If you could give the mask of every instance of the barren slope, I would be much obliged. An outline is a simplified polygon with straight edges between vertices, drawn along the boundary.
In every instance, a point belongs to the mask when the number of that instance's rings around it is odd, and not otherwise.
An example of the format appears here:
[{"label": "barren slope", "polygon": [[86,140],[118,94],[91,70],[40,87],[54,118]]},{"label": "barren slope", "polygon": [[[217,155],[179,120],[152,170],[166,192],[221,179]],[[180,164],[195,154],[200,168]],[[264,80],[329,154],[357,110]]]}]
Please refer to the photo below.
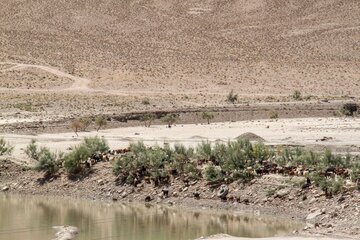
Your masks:
[{"label": "barren slope", "polygon": [[[124,1],[112,0],[80,0],[76,1],[56,0],[21,1],[3,0],[0,3],[0,60],[30,64],[39,64],[51,66],[76,76],[85,77],[92,80],[90,87],[109,90],[113,93],[120,92],[139,94],[155,92],[183,92],[196,93],[201,91],[224,94],[233,89],[242,94],[275,95],[287,95],[298,89],[304,94],[325,95],[360,95],[360,4],[358,0],[181,0],[128,0]],[[15,81],[18,75],[8,77],[7,81]]]}]

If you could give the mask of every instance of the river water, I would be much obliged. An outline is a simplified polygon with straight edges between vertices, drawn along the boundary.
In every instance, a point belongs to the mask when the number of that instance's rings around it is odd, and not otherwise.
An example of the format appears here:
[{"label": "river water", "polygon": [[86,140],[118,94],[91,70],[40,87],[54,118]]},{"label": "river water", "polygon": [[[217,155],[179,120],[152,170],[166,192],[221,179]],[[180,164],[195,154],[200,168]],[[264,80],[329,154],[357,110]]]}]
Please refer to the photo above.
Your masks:
[{"label": "river water", "polygon": [[54,238],[54,230],[51,226],[68,225],[79,227],[80,231],[77,240],[101,240],[105,239],[132,240],[192,240],[204,236],[221,233],[226,233],[231,235],[247,237],[263,237],[288,234],[301,225],[287,221],[259,216],[240,216],[221,213],[212,213],[202,210],[197,212],[180,210],[174,207],[136,205],[117,203],[108,204],[91,201],[63,199],[44,197],[27,197],[15,195],[0,194],[0,240],[50,240]]}]

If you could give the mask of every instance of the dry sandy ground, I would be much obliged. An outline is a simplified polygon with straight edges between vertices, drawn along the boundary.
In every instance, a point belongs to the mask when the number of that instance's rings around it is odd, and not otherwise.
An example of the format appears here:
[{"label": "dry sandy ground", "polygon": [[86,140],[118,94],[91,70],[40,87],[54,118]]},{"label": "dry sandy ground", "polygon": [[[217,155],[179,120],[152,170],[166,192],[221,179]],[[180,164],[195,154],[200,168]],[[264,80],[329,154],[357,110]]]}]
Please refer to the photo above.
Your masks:
[{"label": "dry sandy ground", "polygon": [[[24,159],[24,155],[23,150],[31,139],[36,139],[40,145],[47,146],[54,150],[65,151],[71,146],[78,144],[84,136],[101,136],[106,138],[112,149],[127,147],[131,142],[142,141],[148,145],[168,143],[180,143],[189,146],[194,146],[203,141],[218,142],[226,142],[229,140],[233,140],[244,133],[251,132],[265,139],[265,144],[305,145],[321,149],[325,146],[333,148],[336,151],[341,151],[360,152],[360,119],[356,118],[296,118],[294,119],[262,120],[218,123],[206,124],[196,124],[178,125],[168,128],[164,125],[151,126],[150,128],[140,127],[131,127],[112,129],[100,130],[100,132],[81,132],[77,138],[73,132],[33,135],[26,135],[4,134],[4,138],[15,145],[14,157],[18,159]],[[329,138],[325,141],[320,141],[325,137]]]},{"label": "dry sandy ground", "polygon": [[[309,0],[305,1],[251,0],[186,0],[182,1],[168,0],[140,1],[97,0],[62,1],[54,0],[24,1],[2,0],[0,4],[0,59],[5,65],[1,66],[0,79],[3,93],[18,88],[34,92],[49,90],[69,89],[69,84],[77,79],[83,80],[75,89],[85,91],[102,91],[112,94],[127,94],[135,96],[154,95],[166,96],[171,93],[182,93],[186,95],[226,95],[231,89],[243,96],[262,96],[281,97],[290,95],[296,90],[321,97],[359,96],[360,64],[359,52],[360,22],[360,6],[358,0]],[[200,98],[197,103],[206,104],[210,99],[205,102]],[[29,70],[29,65],[42,67]],[[66,73],[59,78],[58,72]]]},{"label": "dry sandy ground", "polygon": [[338,238],[320,237],[300,237],[302,236],[294,237],[280,237],[262,238],[247,238],[233,237],[226,235],[217,235],[209,237],[205,238],[201,238],[199,239],[206,240],[344,240],[344,238]]}]

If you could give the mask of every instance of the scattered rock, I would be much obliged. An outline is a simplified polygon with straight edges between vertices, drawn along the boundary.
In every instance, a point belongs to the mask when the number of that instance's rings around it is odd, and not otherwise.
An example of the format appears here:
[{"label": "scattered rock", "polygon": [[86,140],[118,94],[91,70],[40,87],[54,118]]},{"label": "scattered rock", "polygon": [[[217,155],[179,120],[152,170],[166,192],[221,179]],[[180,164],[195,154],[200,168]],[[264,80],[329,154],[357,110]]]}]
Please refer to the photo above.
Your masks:
[{"label": "scattered rock", "polygon": [[146,196],[145,198],[145,202],[149,202],[153,200],[151,196]]},{"label": "scattered rock", "polygon": [[222,199],[225,199],[229,192],[229,188],[225,185],[222,185],[220,188],[220,189],[217,194],[217,198],[218,197]]},{"label": "scattered rock", "polygon": [[54,226],[53,228],[57,230],[56,234],[55,235],[56,238],[53,240],[70,240],[74,239],[79,232],[78,228],[73,226]]},{"label": "scattered rock", "polygon": [[167,188],[163,188],[162,191],[164,197],[168,197],[169,195],[169,189]]},{"label": "scattered rock", "polygon": [[195,199],[200,199],[200,193],[198,192],[193,192],[193,195]]},{"label": "scattered rock", "polygon": [[319,209],[309,214],[306,218],[307,222],[308,221],[312,220],[319,216],[323,214],[323,211]]},{"label": "scattered rock", "polygon": [[290,190],[288,189],[283,189],[279,190],[279,191],[275,193],[274,198],[282,198],[286,196],[290,193]]},{"label": "scattered rock", "polygon": [[125,191],[121,194],[121,198],[126,198],[128,195],[129,194]]},{"label": "scattered rock", "polygon": [[10,189],[9,186],[4,186],[1,190],[4,192],[9,190]]},{"label": "scattered rock", "polygon": [[346,200],[346,199],[343,195],[338,198],[338,202],[342,202]]}]

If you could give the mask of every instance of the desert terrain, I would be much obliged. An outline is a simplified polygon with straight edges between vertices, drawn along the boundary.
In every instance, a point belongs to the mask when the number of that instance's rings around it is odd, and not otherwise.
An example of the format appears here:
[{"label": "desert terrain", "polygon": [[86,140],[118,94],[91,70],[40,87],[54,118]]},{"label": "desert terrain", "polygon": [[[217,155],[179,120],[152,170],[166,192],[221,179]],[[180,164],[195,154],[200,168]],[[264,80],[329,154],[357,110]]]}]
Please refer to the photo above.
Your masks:
[{"label": "desert terrain", "polygon": [[[168,0],[126,0],[81,0],[77,1],[53,0],[1,0],[0,6],[0,135],[15,147],[12,155],[5,157],[0,166],[0,187],[13,193],[62,196],[91,199],[110,201],[114,199],[143,201],[151,193],[161,194],[161,190],[151,186],[134,193],[129,186],[116,186],[109,162],[95,166],[94,173],[81,181],[71,181],[64,172],[46,184],[38,185],[43,175],[23,168],[32,164],[23,151],[33,138],[41,145],[59,151],[68,152],[85,137],[96,136],[104,137],[112,149],[125,148],[131,143],[143,140],[148,146],[181,143],[187,146],[194,146],[204,141],[225,143],[245,134],[269,146],[282,145],[320,151],[331,149],[334,153],[360,155],[360,129],[359,110],[351,117],[344,115],[343,107],[345,103],[360,104],[360,5],[358,0],[186,0],[182,1]],[[230,211],[241,209],[262,210],[267,214],[295,219],[301,221],[314,211],[325,209],[317,219],[316,225],[300,230],[301,236],[312,237],[319,233],[331,237],[358,237],[359,192],[347,193],[344,201],[342,195],[329,199],[318,189],[312,188],[305,192],[291,187],[284,179],[261,177],[253,183],[240,189],[238,193],[250,197],[248,202],[225,202],[213,198],[214,191],[201,181],[190,188],[192,192],[200,188],[206,196],[199,201],[194,200],[191,194],[183,193],[169,200],[174,206],[219,208]],[[264,202],[269,186],[259,190],[258,185],[269,181],[273,184],[285,184],[291,191],[282,199],[274,197]],[[81,117],[91,120],[89,127],[77,134],[72,127],[73,120]],[[173,128],[167,128],[162,119],[171,113],[178,116]],[[96,117],[102,115],[108,124],[98,132],[95,125]],[[151,127],[144,127],[143,119],[146,114],[155,114]],[[209,125],[202,116],[205,111],[214,114]],[[183,183],[175,181],[175,190],[183,189]],[[210,239],[234,239],[226,236],[216,236]],[[110,195],[103,192],[104,186],[112,190]],[[238,186],[230,185],[231,192],[238,191]],[[168,200],[161,199],[160,204],[168,204]],[[235,98],[229,101],[231,90]],[[340,216],[333,215],[335,207]]]},{"label": "desert terrain", "polygon": [[[125,111],[145,108],[140,102],[145,98],[153,99],[149,108],[221,105],[225,104],[226,96],[231,89],[239,95],[239,101],[286,101],[296,89],[304,96],[323,99],[347,99],[359,96],[360,66],[359,44],[360,32],[360,6],[356,0],[284,1],[269,0],[253,1],[122,1],[109,0],[93,1],[39,1],[35,3],[28,0],[17,2],[6,0],[0,2],[0,87],[2,99],[8,100],[10,109],[14,102],[27,103],[28,99],[46,98],[47,103],[39,104],[48,112],[81,114],[80,106],[96,103],[110,107],[109,112]],[[53,102],[64,101],[66,105],[73,104],[76,108],[70,109],[64,108]],[[92,110],[97,113],[97,105]]]}]

